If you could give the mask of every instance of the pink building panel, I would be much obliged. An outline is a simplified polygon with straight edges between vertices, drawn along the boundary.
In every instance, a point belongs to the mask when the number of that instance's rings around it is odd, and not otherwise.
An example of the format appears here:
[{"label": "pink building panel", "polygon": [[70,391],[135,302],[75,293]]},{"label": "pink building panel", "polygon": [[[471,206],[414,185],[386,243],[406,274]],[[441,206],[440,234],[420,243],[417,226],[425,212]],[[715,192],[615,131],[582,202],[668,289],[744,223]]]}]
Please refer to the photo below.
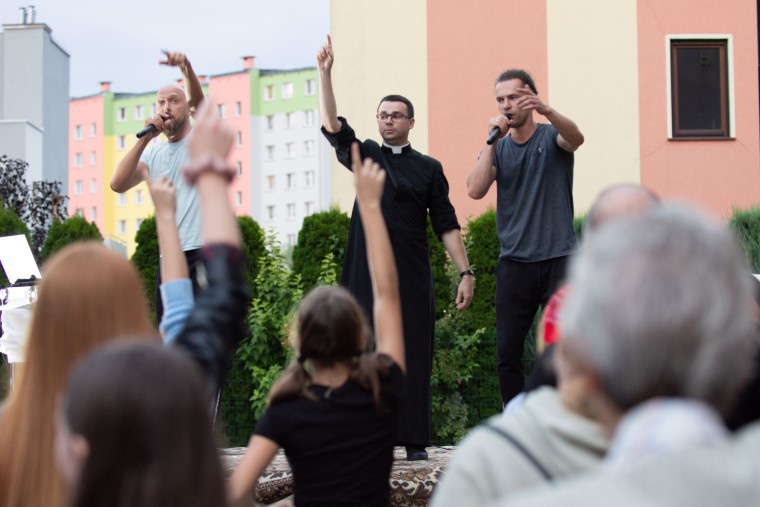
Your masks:
[{"label": "pink building panel", "polygon": [[102,95],[71,100],[69,115],[70,151],[68,193],[69,197],[68,210],[72,217],[79,208],[87,221],[94,221],[100,230],[103,231],[104,199],[103,162],[103,131],[104,105]]},{"label": "pink building panel", "polygon": [[237,73],[211,77],[208,90],[209,96],[215,100],[228,125],[235,131],[235,138],[229,160],[234,165],[239,168],[239,175],[230,186],[229,191],[230,199],[238,215],[248,215],[252,213],[250,198],[250,192],[245,190],[251,188],[251,147],[250,138],[251,134],[250,99],[250,76],[247,70]]}]

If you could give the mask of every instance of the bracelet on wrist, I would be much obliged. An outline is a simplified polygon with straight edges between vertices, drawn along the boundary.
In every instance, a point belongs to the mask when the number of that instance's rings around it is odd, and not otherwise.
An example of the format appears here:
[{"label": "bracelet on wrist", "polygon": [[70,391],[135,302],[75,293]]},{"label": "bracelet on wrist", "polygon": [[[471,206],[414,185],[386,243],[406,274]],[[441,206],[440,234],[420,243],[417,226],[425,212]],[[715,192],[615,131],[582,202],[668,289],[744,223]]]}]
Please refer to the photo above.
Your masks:
[{"label": "bracelet on wrist", "polygon": [[474,273],[472,269],[469,268],[459,273],[460,278],[462,278],[467,275],[472,276],[474,277]]}]

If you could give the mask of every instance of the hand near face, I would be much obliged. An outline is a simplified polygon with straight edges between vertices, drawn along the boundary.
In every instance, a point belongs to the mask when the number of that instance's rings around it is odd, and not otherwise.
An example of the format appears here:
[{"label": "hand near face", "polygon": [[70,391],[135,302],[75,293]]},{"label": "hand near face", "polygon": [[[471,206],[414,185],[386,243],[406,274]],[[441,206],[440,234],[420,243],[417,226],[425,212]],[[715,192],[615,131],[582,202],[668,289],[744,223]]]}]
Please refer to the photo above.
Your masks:
[{"label": "hand near face", "polygon": [[516,90],[519,96],[514,102],[516,107],[522,110],[534,110],[540,114],[545,115],[551,110],[546,104],[542,102],[540,98],[532,91],[528,85],[524,85]]},{"label": "hand near face", "polygon": [[320,49],[317,54],[317,65],[318,71],[328,71],[332,68],[334,60],[334,56],[331,39],[330,35],[327,35],[327,43],[323,45]]}]

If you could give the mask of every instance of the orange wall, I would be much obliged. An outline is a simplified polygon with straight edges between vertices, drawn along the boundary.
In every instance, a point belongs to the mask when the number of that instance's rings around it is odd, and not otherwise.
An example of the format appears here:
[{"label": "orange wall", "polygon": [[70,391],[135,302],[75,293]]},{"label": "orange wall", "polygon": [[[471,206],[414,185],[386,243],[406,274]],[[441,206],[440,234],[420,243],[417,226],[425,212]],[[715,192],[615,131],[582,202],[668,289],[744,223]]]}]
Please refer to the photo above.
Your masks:
[{"label": "orange wall", "polygon": [[[655,190],[664,197],[690,200],[725,217],[730,215],[732,207],[744,207],[760,204],[760,152],[758,124],[757,26],[755,2],[747,0],[725,0],[721,2],[686,0],[638,0],[640,141],[641,155],[641,183]],[[666,40],[667,34],[733,34],[733,78],[735,94],[736,128],[734,141],[671,141],[667,139]]]},{"label": "orange wall", "polygon": [[460,0],[427,0],[428,34],[429,154],[441,161],[450,185],[450,196],[463,226],[469,216],[476,217],[490,205],[495,206],[496,191],[494,186],[486,197],[478,202],[467,197],[466,178],[487,138],[487,124],[489,119],[498,114],[493,93],[494,80],[500,72],[512,67],[523,67],[531,73],[543,98],[548,101],[546,4],[545,0],[526,3],[513,0],[481,0],[477,2],[464,2]]}]

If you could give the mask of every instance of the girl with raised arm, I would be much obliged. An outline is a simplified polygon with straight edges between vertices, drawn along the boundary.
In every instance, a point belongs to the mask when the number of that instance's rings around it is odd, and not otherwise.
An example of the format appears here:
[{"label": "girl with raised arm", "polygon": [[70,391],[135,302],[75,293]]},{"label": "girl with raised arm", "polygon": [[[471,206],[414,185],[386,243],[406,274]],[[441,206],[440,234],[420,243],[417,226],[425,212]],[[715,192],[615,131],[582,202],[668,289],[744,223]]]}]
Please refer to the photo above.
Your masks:
[{"label": "girl with raised arm", "polygon": [[358,202],[366,235],[367,253],[374,296],[376,352],[367,353],[371,336],[360,307],[346,290],[336,287],[321,287],[310,292],[301,303],[297,316],[295,349],[298,357],[271,389],[268,408],[256,429],[243,459],[229,482],[230,499],[238,505],[250,505],[250,495],[259,476],[280,448],[284,449],[294,475],[294,501],[296,505],[389,505],[389,476],[393,459],[393,446],[396,438],[398,405],[404,382],[405,359],[397,274],[388,234],[380,208],[385,172],[369,158],[361,163],[358,146],[353,145],[352,156]]}]

